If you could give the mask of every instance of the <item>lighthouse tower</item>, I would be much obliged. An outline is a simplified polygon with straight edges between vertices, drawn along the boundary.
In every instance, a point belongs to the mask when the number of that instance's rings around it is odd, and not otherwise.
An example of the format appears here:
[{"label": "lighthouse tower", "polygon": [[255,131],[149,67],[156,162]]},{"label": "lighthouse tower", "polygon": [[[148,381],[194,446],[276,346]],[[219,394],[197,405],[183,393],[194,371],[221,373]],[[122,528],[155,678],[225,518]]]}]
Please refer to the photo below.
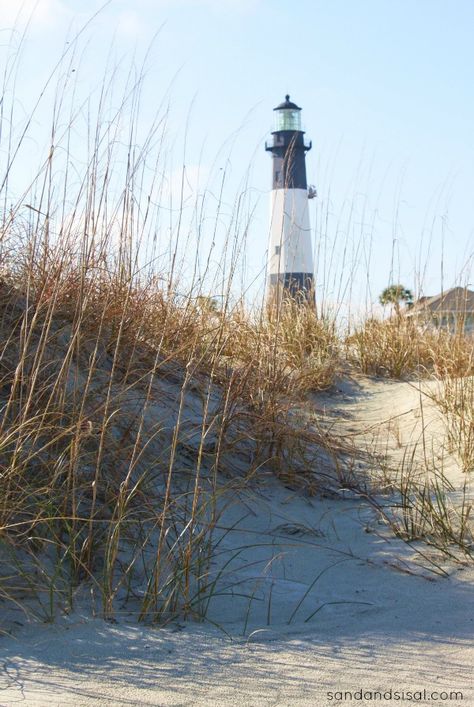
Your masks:
[{"label": "lighthouse tower", "polygon": [[308,191],[306,174],[305,155],[312,145],[305,142],[304,133],[301,128],[301,108],[289,100],[290,96],[286,95],[285,101],[275,108],[275,126],[270,142],[265,144],[265,150],[272,153],[272,188],[270,200],[270,228],[267,273],[267,302],[279,303],[285,295],[300,301],[314,306],[314,278],[313,257],[307,200],[316,194],[313,188]]}]

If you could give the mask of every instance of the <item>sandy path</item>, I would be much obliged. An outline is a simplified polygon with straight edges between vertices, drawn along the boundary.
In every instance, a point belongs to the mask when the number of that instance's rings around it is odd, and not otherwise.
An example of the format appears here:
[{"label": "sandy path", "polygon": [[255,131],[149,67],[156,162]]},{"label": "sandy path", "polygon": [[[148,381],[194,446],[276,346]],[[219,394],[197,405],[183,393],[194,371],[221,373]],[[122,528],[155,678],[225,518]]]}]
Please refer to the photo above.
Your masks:
[{"label": "sandy path", "polygon": [[335,415],[337,420],[336,429],[352,436],[356,442],[356,446],[387,455],[389,462],[395,466],[401,462],[404,456],[416,449],[419,459],[426,455],[439,461],[442,456],[453,474],[456,461],[448,453],[445,436],[446,432],[442,416],[431,397],[438,391],[439,384],[434,381],[406,382],[360,377],[342,381],[335,391],[320,398],[323,406],[323,410],[327,410],[329,416]]},{"label": "sandy path", "polygon": [[[235,705],[252,707],[262,705],[326,705],[339,703],[328,698],[328,691],[351,690],[460,690],[465,694],[463,704],[472,704],[472,647],[465,636],[454,639],[441,634],[424,637],[422,633],[391,630],[390,636],[368,630],[353,634],[340,628],[334,635],[323,632],[316,635],[262,643],[231,642],[210,630],[184,630],[178,633],[126,626],[112,627],[100,622],[94,627],[89,623],[73,626],[67,631],[44,628],[40,639],[24,642],[3,665],[8,676],[5,682],[10,685],[0,698],[2,705],[80,706],[117,705]],[[410,704],[405,700],[394,704]],[[460,705],[459,699],[450,704]]]},{"label": "sandy path", "polygon": [[[447,576],[441,576],[415,550],[390,535],[367,504],[350,496],[341,500],[301,498],[270,479],[264,479],[228,510],[228,526],[239,520],[235,530],[225,536],[222,546],[229,551],[259,542],[242,552],[228,577],[229,591],[211,601],[209,614],[230,636],[212,627],[193,624],[160,630],[139,626],[123,618],[115,625],[74,615],[48,627],[31,624],[19,628],[14,639],[4,637],[0,645],[0,705],[320,705],[342,704],[327,692],[373,690],[389,691],[462,691],[465,699],[455,698],[449,704],[474,704],[472,679],[474,619],[473,570],[446,566]],[[360,444],[378,445],[378,451],[395,468],[411,443],[440,461],[455,485],[462,481],[456,462],[446,453],[443,428],[435,410],[418,388],[405,383],[361,381],[345,385],[319,401],[343,433],[356,433]],[[395,704],[410,704],[413,700],[392,698]],[[421,429],[425,429],[425,445],[418,445]],[[415,704],[430,704],[431,700],[418,697]],[[355,703],[372,705],[370,698]],[[254,596],[250,603],[242,594]]]}]

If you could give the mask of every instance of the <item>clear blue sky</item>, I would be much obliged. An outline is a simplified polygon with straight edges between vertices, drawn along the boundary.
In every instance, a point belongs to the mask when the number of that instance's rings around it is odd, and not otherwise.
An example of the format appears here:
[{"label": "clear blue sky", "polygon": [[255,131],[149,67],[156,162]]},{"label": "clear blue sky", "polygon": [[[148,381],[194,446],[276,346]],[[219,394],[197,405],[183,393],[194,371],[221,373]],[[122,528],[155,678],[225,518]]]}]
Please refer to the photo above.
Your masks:
[{"label": "clear blue sky", "polygon": [[[163,100],[170,105],[167,134],[171,182],[183,159],[183,138],[187,131],[186,163],[190,191],[203,189],[203,179],[215,188],[223,168],[227,171],[226,197],[230,203],[238,193],[249,167],[247,182],[255,209],[247,238],[243,279],[255,291],[261,283],[265,257],[271,166],[262,146],[273,121],[272,108],[288,93],[303,109],[303,121],[314,146],[307,159],[309,181],[317,185],[319,197],[311,205],[319,285],[329,302],[358,305],[372,302],[391,279],[429,295],[460,282],[474,282],[470,264],[474,249],[474,4],[471,0],[191,0],[112,0],[92,22],[83,36],[75,77],[78,95],[94,89],[101,80],[112,41],[112,62],[137,63],[158,31],[146,63],[147,78],[140,118],[144,131]],[[81,26],[103,3],[97,0],[38,0],[23,54],[17,94],[26,112],[65,45],[68,28]],[[0,26],[11,28],[20,0],[0,0]],[[47,124],[47,104],[37,113],[35,131]],[[25,0],[26,14],[36,3]]]}]

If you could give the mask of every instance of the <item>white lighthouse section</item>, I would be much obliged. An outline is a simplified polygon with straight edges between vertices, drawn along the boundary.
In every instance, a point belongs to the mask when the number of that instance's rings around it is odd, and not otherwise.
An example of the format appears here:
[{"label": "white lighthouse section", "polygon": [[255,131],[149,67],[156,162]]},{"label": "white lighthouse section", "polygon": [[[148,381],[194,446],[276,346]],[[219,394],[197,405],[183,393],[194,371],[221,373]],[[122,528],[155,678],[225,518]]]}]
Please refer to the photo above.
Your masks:
[{"label": "white lighthouse section", "polygon": [[270,225],[267,280],[270,288],[283,280],[285,274],[313,273],[313,256],[308,205],[308,193],[306,189],[272,189],[270,199]]}]

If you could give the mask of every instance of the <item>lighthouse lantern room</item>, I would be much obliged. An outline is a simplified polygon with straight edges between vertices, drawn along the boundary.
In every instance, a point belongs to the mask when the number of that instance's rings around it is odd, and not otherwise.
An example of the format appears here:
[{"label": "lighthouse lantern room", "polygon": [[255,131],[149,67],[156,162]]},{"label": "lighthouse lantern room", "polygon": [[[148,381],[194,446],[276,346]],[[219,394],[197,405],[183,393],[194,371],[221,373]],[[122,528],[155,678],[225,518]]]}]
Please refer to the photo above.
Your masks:
[{"label": "lighthouse lantern room", "polygon": [[283,102],[275,108],[275,126],[270,142],[265,144],[265,149],[272,154],[272,188],[270,200],[270,226],[267,277],[267,300],[271,303],[279,303],[286,296],[314,306],[314,286],[313,257],[308,207],[308,200],[314,193],[308,194],[306,174],[305,155],[311,148],[311,142],[306,143],[301,125],[301,108],[291,101],[288,94]]}]

